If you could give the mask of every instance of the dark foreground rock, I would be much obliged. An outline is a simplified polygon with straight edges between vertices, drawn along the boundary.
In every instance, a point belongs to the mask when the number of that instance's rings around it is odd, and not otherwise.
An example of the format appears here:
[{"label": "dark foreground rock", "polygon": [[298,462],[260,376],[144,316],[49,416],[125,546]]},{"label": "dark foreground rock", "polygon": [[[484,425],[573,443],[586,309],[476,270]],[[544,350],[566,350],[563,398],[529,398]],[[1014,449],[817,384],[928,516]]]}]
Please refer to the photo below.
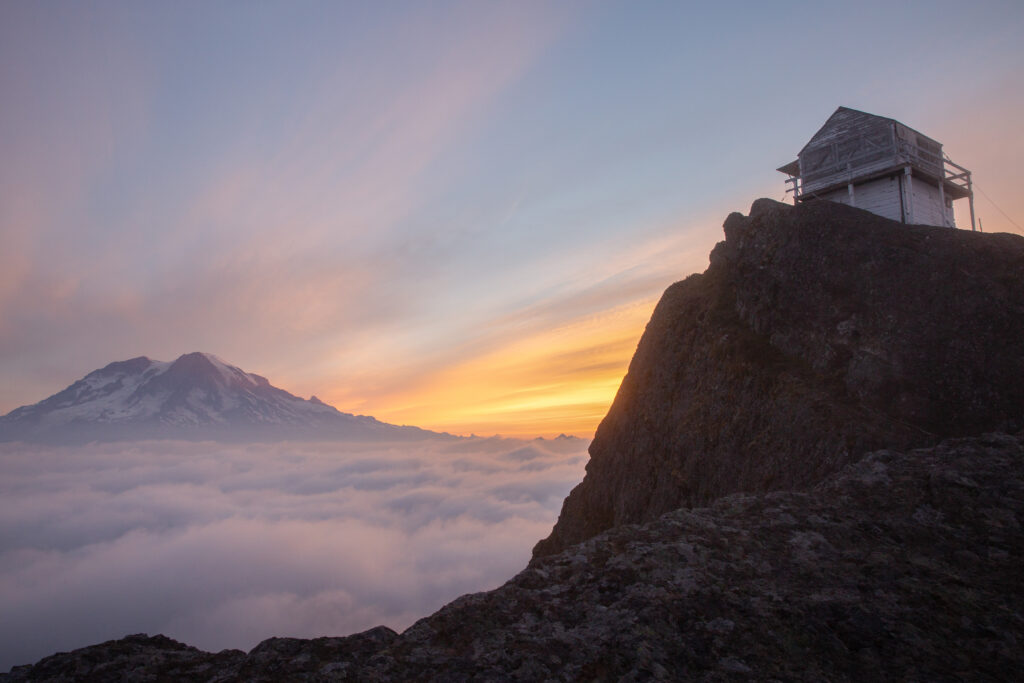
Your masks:
[{"label": "dark foreground rock", "polygon": [[590,680],[1015,681],[1024,671],[1024,451],[1020,435],[992,434],[977,438],[948,440],[928,450],[873,452],[807,491],[725,496],[709,507],[677,510],[644,525],[621,525],[562,553],[541,558],[498,590],[462,597],[399,635],[383,627],[347,638],[269,639],[250,652],[204,653],[163,637],[136,636],[50,657],[31,667],[17,668],[1,680],[193,681]]},{"label": "dark foreground rock", "polygon": [[943,438],[1022,429],[1024,419],[1024,237],[900,224],[858,209],[829,202],[811,202],[795,207],[758,199],[747,218],[735,212],[725,222],[726,240],[713,250],[708,270],[669,287],[655,310],[613,404],[595,435],[585,479],[568,497],[551,536],[537,545],[534,556],[558,552],[615,525],[648,521],[677,507],[703,505],[730,493],[806,488],[873,449],[931,446]]}]

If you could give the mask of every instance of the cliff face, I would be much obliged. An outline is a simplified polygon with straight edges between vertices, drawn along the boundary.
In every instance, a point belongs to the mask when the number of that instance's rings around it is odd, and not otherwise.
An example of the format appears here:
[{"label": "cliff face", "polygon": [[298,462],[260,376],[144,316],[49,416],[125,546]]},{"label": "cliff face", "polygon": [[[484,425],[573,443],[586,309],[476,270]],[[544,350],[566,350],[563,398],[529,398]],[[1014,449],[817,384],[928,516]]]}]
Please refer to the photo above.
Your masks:
[{"label": "cliff face", "polygon": [[596,433],[585,480],[569,494],[553,533],[534,548],[535,557],[554,553],[615,525],[648,521],[678,507],[702,505],[731,493],[806,488],[873,449],[925,446],[944,438],[1024,427],[1024,242],[1022,237],[899,224],[851,207],[820,201],[795,207],[759,199],[747,217],[732,213],[725,222],[726,240],[713,250],[708,270],[669,287],[656,308],[611,409]]}]

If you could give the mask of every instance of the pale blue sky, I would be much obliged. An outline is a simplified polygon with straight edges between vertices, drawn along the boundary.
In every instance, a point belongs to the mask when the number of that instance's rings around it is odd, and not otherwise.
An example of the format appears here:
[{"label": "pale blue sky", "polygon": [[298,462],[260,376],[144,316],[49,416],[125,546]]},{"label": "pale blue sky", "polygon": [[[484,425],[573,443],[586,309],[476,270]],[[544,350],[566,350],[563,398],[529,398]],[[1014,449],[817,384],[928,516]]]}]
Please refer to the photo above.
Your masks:
[{"label": "pale blue sky", "polygon": [[[745,210],[757,196],[783,197],[783,177],[778,173],[839,104],[896,118],[943,142],[950,156],[973,170],[978,184],[1020,225],[1024,207],[1020,192],[1024,4],[1017,2],[884,2],[274,3],[8,3],[0,5],[0,400],[0,412],[42,399],[93,368],[139,354],[166,360],[193,349],[213,352],[298,394],[316,393],[346,410],[458,429],[428,397],[454,367],[500,355],[502,350],[574,324],[596,324],[605,315],[624,367],[646,315],[613,316],[629,306],[649,307],[671,282],[703,267],[728,210]],[[987,229],[1018,230],[981,197],[977,207]],[[550,349],[561,358],[585,357],[600,335],[590,329],[588,341]],[[545,355],[534,348],[517,371],[534,384]]]}]

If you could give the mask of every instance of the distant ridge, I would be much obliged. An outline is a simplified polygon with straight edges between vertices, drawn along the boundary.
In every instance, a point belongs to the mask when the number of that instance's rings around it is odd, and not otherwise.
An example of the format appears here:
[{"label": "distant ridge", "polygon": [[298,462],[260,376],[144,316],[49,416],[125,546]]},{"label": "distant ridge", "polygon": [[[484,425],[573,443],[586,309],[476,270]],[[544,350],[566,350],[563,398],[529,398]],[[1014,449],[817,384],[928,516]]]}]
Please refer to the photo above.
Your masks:
[{"label": "distant ridge", "polygon": [[244,441],[270,441],[288,439],[322,440],[401,440],[448,436],[412,427],[391,425],[369,417],[344,413],[314,397],[306,401],[272,385],[262,376],[246,372],[208,353],[192,352],[166,363],[142,356],[112,363],[87,375],[60,392],[37,403],[21,407],[0,418],[0,442],[19,441],[66,444],[147,439],[170,439]]}]

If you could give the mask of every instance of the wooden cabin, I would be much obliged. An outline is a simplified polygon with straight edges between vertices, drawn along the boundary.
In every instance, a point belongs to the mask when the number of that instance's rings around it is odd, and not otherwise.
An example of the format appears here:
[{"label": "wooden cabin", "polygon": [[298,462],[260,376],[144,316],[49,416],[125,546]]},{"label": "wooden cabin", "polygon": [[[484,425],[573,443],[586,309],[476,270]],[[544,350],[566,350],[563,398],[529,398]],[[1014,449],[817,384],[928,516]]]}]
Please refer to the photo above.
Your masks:
[{"label": "wooden cabin", "polygon": [[904,223],[955,227],[953,201],[967,197],[970,203],[971,229],[974,230],[974,205],[970,171],[954,163],[944,154],[940,143],[895,120],[840,106],[803,148],[796,160],[777,169],[789,176],[787,193],[793,191],[794,203],[821,199],[849,204]]}]

